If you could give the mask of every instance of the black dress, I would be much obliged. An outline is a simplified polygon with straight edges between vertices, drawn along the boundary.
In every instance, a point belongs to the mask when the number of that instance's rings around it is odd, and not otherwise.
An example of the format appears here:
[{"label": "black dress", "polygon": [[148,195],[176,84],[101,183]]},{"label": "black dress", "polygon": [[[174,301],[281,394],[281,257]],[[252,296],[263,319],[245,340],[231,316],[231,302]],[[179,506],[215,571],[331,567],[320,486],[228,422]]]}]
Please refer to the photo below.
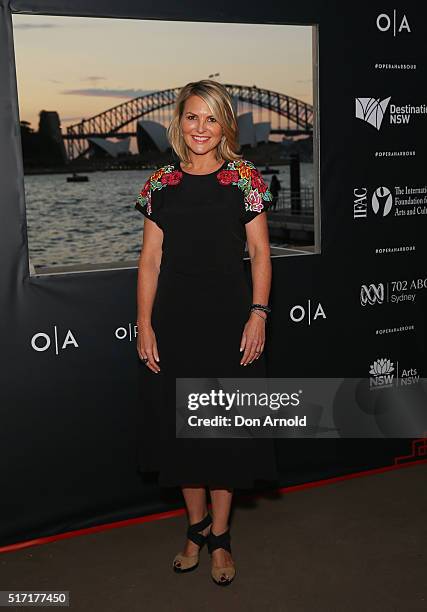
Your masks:
[{"label": "black dress", "polygon": [[257,479],[272,482],[278,480],[274,440],[242,438],[177,438],[175,431],[175,377],[266,377],[265,355],[245,366],[241,365],[240,343],[245,323],[248,319],[252,296],[245,273],[243,259],[246,240],[245,224],[266,210],[272,199],[271,193],[253,163],[247,160],[222,163],[220,170],[199,176],[183,172],[178,162],[165,165],[151,174],[137,198],[135,208],[158,225],[163,231],[162,261],[151,319],[158,346],[160,373],[154,373],[140,360],[140,379],[142,422],[138,459],[138,470],[159,472],[159,486],[181,486],[187,484],[204,484],[208,486],[251,488]]}]

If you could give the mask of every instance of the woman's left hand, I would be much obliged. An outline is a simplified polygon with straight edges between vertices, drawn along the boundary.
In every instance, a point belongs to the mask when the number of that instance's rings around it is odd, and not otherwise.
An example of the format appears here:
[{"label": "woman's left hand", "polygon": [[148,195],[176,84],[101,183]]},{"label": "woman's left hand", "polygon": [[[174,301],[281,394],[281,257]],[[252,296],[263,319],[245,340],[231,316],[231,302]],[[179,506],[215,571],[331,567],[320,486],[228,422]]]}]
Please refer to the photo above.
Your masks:
[{"label": "woman's left hand", "polygon": [[265,321],[266,315],[263,313],[258,314],[251,312],[250,316],[244,328],[240,346],[240,351],[244,350],[243,356],[240,365],[246,365],[254,360],[259,358],[264,348],[265,342]]}]

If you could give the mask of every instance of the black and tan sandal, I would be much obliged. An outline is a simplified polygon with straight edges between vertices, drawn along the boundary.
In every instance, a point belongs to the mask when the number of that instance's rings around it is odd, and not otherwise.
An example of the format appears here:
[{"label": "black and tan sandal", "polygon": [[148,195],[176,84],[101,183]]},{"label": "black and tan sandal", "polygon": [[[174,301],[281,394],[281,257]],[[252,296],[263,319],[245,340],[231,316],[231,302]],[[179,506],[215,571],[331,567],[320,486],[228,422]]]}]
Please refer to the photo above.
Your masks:
[{"label": "black and tan sandal", "polygon": [[[226,586],[232,583],[236,573],[234,564],[229,566],[219,567],[211,567],[211,576],[215,583],[220,586]],[[231,553],[230,535],[229,529],[218,535],[214,534],[211,530],[207,537],[207,542],[208,550],[210,554],[216,549],[221,548]]]},{"label": "black and tan sandal", "polygon": [[[199,552],[207,541],[207,537],[199,532],[208,527],[212,522],[212,518],[208,512],[207,515],[199,522],[188,527],[187,532],[187,538],[199,546]],[[185,555],[181,552],[175,556],[173,563],[173,568],[175,572],[182,573],[195,570],[199,563],[199,553],[195,555]]]}]

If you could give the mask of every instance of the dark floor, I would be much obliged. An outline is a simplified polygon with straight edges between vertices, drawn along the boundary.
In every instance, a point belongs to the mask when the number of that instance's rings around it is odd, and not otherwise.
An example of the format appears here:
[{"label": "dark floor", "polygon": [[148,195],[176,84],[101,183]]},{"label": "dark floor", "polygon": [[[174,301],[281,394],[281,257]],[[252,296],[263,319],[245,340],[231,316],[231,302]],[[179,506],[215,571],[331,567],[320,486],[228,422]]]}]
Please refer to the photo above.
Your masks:
[{"label": "dark floor", "polygon": [[172,558],[183,544],[186,525],[185,516],[151,522],[69,539],[0,555],[0,590],[61,589],[70,591],[71,609],[79,612],[214,611],[358,612],[407,612],[427,610],[427,465],[425,464],[290,493],[274,499],[263,498],[247,505],[236,503],[232,523],[232,543],[237,572],[233,585],[225,588],[217,587],[210,579],[208,552],[203,548],[199,569],[191,573],[177,576],[171,569]]}]

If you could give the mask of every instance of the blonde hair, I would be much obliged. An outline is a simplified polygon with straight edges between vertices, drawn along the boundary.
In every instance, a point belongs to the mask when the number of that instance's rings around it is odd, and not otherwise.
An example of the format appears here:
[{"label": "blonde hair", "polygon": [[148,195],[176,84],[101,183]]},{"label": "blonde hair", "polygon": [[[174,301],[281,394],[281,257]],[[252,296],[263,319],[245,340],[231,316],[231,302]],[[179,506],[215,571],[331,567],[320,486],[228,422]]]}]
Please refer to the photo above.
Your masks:
[{"label": "blonde hair", "polygon": [[213,80],[204,79],[196,82],[190,82],[181,88],[178,94],[171,122],[167,129],[167,136],[173,150],[183,162],[187,164],[191,161],[188,152],[188,147],[184,140],[180,125],[186,100],[193,95],[197,95],[205,101],[215,119],[219,122],[223,130],[223,135],[217,147],[216,155],[218,160],[235,161],[243,157],[236,152],[239,148],[237,119],[232,104],[232,99],[225,86]]}]

